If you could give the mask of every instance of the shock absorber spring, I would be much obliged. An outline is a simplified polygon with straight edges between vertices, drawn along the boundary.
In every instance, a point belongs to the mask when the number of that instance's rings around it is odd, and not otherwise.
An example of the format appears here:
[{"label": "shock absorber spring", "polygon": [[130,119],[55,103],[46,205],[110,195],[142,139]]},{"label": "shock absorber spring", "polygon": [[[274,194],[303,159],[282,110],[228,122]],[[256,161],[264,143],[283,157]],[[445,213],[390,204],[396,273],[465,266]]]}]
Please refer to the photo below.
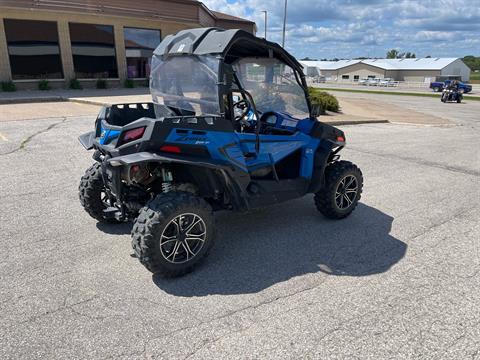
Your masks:
[{"label": "shock absorber spring", "polygon": [[171,183],[169,182],[163,182],[162,185],[162,191],[163,193],[167,193],[171,191],[173,187]]},{"label": "shock absorber spring", "polygon": [[162,191],[165,193],[169,192],[173,190],[173,177],[171,171],[169,171],[164,168],[162,168],[162,176],[163,180],[162,185]]}]

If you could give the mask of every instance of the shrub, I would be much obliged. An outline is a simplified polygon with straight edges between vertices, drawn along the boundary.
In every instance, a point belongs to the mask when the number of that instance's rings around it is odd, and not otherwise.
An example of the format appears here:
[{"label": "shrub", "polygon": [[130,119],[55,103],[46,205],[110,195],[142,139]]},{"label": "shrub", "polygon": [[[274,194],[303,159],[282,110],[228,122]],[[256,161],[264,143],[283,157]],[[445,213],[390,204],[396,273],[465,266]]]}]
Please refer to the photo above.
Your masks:
[{"label": "shrub", "polygon": [[69,87],[71,89],[77,90],[81,90],[82,88],[82,87],[78,79],[75,78],[70,80]]},{"label": "shrub", "polygon": [[284,99],[279,92],[274,89],[268,89],[267,91],[257,92],[255,99],[255,103],[260,104],[262,108],[269,109],[274,109],[281,112],[286,110],[286,103]]},{"label": "shrub", "polygon": [[340,109],[338,101],[336,97],[324,91],[320,91],[314,88],[309,88],[310,99],[313,106],[314,105],[319,104],[321,108],[321,113],[324,114],[328,111],[335,112],[339,112]]},{"label": "shrub", "polygon": [[124,84],[125,88],[134,88],[135,86],[135,84],[133,80],[131,79],[126,79]]},{"label": "shrub", "polygon": [[1,87],[2,91],[7,92],[12,92],[16,91],[16,85],[12,82],[14,81],[9,81],[5,82],[1,82]]},{"label": "shrub", "polygon": [[106,89],[107,87],[107,81],[104,79],[98,79],[96,83],[96,88],[99,89]]},{"label": "shrub", "polygon": [[42,80],[40,80],[38,84],[38,89],[44,91],[50,90],[51,88],[48,80],[44,79]]}]

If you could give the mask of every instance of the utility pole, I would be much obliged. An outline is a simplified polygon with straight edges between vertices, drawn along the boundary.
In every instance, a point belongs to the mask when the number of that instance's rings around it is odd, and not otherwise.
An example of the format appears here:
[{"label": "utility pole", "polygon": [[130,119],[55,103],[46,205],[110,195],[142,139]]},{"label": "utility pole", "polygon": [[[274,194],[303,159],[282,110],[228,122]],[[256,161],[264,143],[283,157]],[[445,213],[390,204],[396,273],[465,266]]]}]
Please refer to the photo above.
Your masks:
[{"label": "utility pole", "polygon": [[285,0],[284,9],[284,14],[283,29],[282,46],[283,48],[285,45],[285,37],[286,27],[287,9],[287,0]]},{"label": "utility pole", "polygon": [[264,38],[267,39],[267,11],[260,11],[264,13]]}]

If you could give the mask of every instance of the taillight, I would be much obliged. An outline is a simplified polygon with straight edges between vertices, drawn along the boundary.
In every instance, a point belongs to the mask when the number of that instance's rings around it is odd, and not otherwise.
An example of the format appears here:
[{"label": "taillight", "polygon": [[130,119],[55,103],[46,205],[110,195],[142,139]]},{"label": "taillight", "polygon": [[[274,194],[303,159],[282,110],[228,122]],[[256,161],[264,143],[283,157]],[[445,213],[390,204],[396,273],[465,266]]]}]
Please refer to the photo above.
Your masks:
[{"label": "taillight", "polygon": [[165,145],[160,148],[160,151],[165,152],[171,153],[175,153],[177,154],[181,153],[181,149],[177,146],[167,145]]},{"label": "taillight", "polygon": [[337,136],[337,142],[345,142],[345,140],[344,136]]},{"label": "taillight", "polygon": [[126,143],[136,140],[142,137],[145,131],[146,127],[142,127],[133,129],[127,131],[123,134],[121,143],[123,144]]}]

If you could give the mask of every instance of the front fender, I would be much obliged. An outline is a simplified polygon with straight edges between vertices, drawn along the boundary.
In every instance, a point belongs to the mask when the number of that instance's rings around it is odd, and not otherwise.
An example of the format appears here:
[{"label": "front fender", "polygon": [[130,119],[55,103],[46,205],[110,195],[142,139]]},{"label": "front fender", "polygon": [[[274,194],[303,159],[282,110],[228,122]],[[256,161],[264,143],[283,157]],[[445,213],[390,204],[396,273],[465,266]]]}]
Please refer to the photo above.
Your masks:
[{"label": "front fender", "polygon": [[[342,145],[329,141],[323,141],[320,145],[315,154],[314,169],[312,176],[310,185],[308,191],[310,193],[316,193],[322,188],[324,184],[324,180],[325,170],[331,160],[331,156],[343,148],[344,142]],[[337,146],[337,150],[333,149]]]}]

